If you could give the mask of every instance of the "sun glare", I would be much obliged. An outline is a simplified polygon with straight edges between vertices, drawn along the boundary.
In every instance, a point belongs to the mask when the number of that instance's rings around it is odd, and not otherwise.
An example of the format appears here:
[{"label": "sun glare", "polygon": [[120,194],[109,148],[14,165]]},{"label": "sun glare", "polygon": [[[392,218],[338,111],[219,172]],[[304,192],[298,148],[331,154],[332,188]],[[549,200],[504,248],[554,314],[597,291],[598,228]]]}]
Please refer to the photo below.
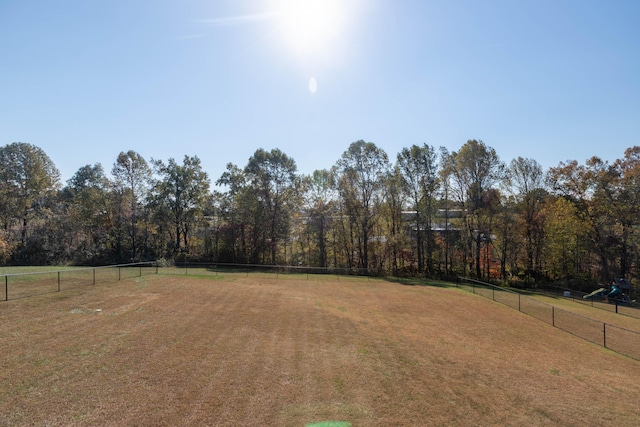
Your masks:
[{"label": "sun glare", "polygon": [[310,93],[315,94],[317,91],[318,87],[318,83],[315,77],[312,77],[309,79],[308,86]]},{"label": "sun glare", "polygon": [[330,49],[333,42],[340,37],[345,24],[347,8],[345,0],[277,0],[275,8],[278,18],[279,27],[286,42],[295,48],[298,53],[305,54],[314,54],[321,50]]}]

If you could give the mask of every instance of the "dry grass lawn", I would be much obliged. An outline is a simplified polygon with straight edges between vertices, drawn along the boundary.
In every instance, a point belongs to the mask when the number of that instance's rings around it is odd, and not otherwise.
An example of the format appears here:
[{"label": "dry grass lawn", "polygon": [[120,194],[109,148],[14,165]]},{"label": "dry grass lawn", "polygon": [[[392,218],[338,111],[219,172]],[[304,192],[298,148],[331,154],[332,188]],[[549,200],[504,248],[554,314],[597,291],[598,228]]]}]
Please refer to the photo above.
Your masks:
[{"label": "dry grass lawn", "polygon": [[36,297],[0,303],[0,337],[2,361],[0,372],[0,426],[44,425],[201,426],[300,426],[324,420],[343,420],[357,426],[640,426],[640,363],[566,333],[501,304],[454,288],[410,286],[378,280],[279,280],[233,275],[196,277],[160,274]]}]

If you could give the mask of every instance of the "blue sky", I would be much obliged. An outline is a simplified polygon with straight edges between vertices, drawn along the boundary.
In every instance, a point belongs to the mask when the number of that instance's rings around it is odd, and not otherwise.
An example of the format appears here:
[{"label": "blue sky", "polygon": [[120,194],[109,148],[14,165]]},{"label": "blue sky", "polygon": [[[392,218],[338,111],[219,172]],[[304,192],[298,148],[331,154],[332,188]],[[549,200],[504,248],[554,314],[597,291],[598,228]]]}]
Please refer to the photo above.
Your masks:
[{"label": "blue sky", "polygon": [[[457,151],[468,139],[480,139],[495,149],[505,163],[518,156],[534,158],[546,168],[568,159],[583,161],[594,154],[610,161],[622,156],[625,148],[640,144],[640,1],[544,0],[397,0],[333,0],[335,10],[322,25],[329,29],[304,46],[305,36],[283,19],[283,0],[58,0],[0,0],[0,146],[20,140],[43,148],[67,180],[83,165],[100,162],[108,173],[120,151],[134,150],[149,159],[182,159],[184,155],[197,155],[214,182],[230,161],[242,167],[257,148],[278,148],[294,158],[301,173],[332,167],[351,142],[362,139],[376,143],[394,160],[401,148],[424,143]],[[317,81],[317,91],[310,91],[310,79]]]}]

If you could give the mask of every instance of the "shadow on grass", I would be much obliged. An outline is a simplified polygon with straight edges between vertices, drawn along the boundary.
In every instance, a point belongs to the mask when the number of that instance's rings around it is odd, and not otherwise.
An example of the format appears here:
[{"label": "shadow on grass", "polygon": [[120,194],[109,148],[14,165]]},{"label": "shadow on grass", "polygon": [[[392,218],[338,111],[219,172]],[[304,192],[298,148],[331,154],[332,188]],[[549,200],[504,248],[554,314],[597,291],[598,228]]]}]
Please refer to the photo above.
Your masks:
[{"label": "shadow on grass", "polygon": [[410,286],[426,286],[444,288],[457,288],[458,286],[454,283],[435,279],[413,278],[386,277],[385,280],[395,283],[399,283],[403,285]]}]

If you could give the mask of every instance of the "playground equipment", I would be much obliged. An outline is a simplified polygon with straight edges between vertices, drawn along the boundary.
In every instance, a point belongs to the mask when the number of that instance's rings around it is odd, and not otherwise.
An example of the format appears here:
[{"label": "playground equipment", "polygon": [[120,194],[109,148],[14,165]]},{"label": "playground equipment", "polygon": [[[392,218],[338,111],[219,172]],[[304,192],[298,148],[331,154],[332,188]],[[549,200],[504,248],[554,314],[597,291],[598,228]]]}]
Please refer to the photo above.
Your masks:
[{"label": "playground equipment", "polygon": [[611,288],[608,290],[604,288],[600,288],[594,291],[589,294],[583,296],[583,299],[597,299],[595,298],[603,299],[607,298],[608,299],[614,299],[622,295],[622,289],[616,285],[611,285]]},{"label": "playground equipment", "polygon": [[603,298],[607,292],[606,289],[602,287],[588,294],[583,296],[583,299]]},{"label": "playground equipment", "polygon": [[622,303],[629,303],[630,301],[629,295],[630,287],[630,283],[625,279],[615,279],[608,288],[602,287],[588,294],[583,296],[583,299],[601,299],[609,302]]},{"label": "playground equipment", "polygon": [[614,298],[619,296],[622,294],[622,290],[617,286],[612,284],[610,292],[607,293],[607,298]]}]

